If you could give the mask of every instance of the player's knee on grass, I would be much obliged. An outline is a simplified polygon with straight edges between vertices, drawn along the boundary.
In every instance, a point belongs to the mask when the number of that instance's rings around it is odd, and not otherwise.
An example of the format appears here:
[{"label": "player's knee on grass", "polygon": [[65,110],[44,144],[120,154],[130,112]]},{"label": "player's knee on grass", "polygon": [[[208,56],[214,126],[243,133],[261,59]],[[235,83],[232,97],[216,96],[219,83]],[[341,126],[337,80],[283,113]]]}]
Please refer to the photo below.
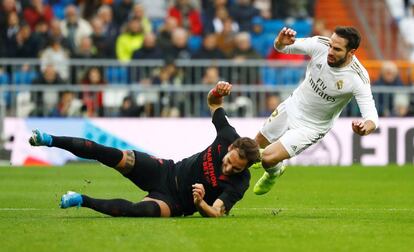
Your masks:
[{"label": "player's knee on grass", "polygon": [[123,156],[120,162],[116,165],[115,169],[119,171],[122,174],[127,174],[134,168],[135,162],[135,155],[134,151],[130,150],[126,150],[128,151],[123,151]]}]

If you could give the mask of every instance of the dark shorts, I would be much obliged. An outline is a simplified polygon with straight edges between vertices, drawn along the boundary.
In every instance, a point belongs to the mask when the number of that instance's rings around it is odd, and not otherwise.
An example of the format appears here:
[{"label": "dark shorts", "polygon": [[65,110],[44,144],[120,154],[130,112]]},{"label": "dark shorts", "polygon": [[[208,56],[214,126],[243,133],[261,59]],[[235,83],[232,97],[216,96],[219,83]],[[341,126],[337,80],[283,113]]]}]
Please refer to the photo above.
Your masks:
[{"label": "dark shorts", "polygon": [[135,157],[135,164],[130,173],[123,175],[130,180],[141,189],[149,193],[146,197],[157,199],[165,202],[169,207],[171,211],[171,216],[181,216],[183,215],[178,198],[176,187],[174,171],[175,164],[172,160],[160,159],[138,151],[134,151]]}]

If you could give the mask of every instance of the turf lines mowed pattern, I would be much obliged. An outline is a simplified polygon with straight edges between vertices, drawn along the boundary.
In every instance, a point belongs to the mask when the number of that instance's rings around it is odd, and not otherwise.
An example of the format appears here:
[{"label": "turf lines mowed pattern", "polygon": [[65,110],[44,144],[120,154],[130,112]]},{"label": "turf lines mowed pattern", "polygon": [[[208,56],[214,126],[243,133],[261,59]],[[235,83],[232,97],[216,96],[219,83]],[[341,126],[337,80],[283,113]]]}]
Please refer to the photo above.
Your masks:
[{"label": "turf lines mowed pattern", "polygon": [[251,187],[242,201],[237,204],[228,217],[216,219],[203,218],[198,215],[182,218],[118,218],[108,217],[88,209],[58,209],[60,195],[70,189],[92,196],[103,198],[125,198],[137,202],[145,194],[115,171],[98,164],[73,164],[62,167],[44,168],[22,168],[0,167],[0,251],[220,251],[390,251],[414,251],[414,167],[408,166],[364,167],[360,166],[344,167],[288,167],[286,172],[269,194],[262,196],[253,195],[252,187],[262,172],[253,169]]}]

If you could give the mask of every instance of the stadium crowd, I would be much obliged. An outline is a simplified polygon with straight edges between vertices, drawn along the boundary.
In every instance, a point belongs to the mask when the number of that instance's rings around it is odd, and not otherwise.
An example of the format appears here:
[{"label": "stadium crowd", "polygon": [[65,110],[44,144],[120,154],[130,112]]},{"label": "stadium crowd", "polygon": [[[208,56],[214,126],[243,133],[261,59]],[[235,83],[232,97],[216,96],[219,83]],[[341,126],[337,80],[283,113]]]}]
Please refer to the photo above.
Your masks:
[{"label": "stadium crowd", "polygon": [[[0,66],[0,84],[67,84],[102,85],[114,83],[157,85],[173,84],[177,85],[195,83],[211,85],[224,78],[232,82],[238,82],[224,75],[222,69],[214,66],[203,68],[202,78],[193,78],[183,74],[183,70],[173,63],[177,60],[204,59],[209,60],[234,60],[238,62],[249,59],[293,60],[300,63],[306,60],[303,56],[281,54],[272,49],[274,34],[285,25],[292,26],[298,33],[298,38],[317,34],[329,36],[331,32],[323,27],[323,23],[318,20],[313,21],[314,4],[312,0],[176,0],[0,0],[0,58],[39,58],[39,68],[23,64],[20,69]],[[104,116],[103,92],[82,92],[78,93],[48,91],[31,93],[31,106],[26,115],[35,116]],[[117,60],[122,63],[140,60],[163,60],[164,66],[152,70],[150,74],[133,79],[128,77],[128,72],[116,72],[123,80],[113,79],[109,68],[105,68],[100,65],[84,67],[75,66],[70,61],[88,59]],[[149,105],[137,106],[135,97],[125,96],[118,112],[118,116],[154,116],[153,108]],[[265,84],[276,82],[273,69],[267,72],[253,69],[249,69],[247,78],[239,83],[250,84]],[[179,98],[161,94],[164,103],[171,103],[168,99],[175,99],[176,107],[166,106],[161,116],[178,116],[183,114],[180,107],[184,101]],[[287,72],[295,77],[287,81],[278,81],[296,85],[304,72],[304,68]],[[274,104],[281,99],[276,95],[268,95],[266,104]],[[391,115],[402,114],[395,110],[380,109],[381,115]],[[206,108],[202,106],[200,116],[208,115]],[[265,108],[255,115],[265,114],[272,108]],[[274,76],[266,81],[266,72]],[[387,103],[392,102],[391,98],[383,96]],[[378,85],[384,82],[381,78]]]}]

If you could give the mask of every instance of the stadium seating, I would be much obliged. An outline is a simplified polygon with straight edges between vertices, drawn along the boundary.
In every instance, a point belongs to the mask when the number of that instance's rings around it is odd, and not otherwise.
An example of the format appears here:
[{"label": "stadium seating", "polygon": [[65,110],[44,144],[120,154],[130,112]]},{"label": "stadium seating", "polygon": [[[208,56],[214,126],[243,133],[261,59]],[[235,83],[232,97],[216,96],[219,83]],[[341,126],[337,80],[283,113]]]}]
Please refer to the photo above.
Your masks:
[{"label": "stadium seating", "polygon": [[126,67],[110,66],[105,69],[105,78],[108,82],[110,84],[127,84],[129,83],[128,79],[128,70]]},{"label": "stadium seating", "polygon": [[17,71],[15,71],[12,76],[12,83],[15,84],[19,85],[22,84],[31,84],[34,78],[35,79],[37,75],[37,74],[35,71],[31,70],[27,71],[19,70]]},{"label": "stadium seating", "polygon": [[153,18],[155,19],[151,19],[152,27],[154,33],[158,33],[160,28],[163,24],[164,23],[164,19],[158,18]]},{"label": "stadium seating", "polygon": [[273,19],[269,20],[264,20],[263,23],[263,33],[268,34],[273,34],[273,36],[279,32],[285,25],[285,23],[283,20],[279,19]]},{"label": "stadium seating", "polygon": [[292,23],[291,27],[297,32],[297,37],[301,38],[304,37],[308,37],[311,35],[312,29],[312,21],[306,19],[302,19],[300,20],[296,20]]},{"label": "stadium seating", "polygon": [[301,67],[297,68],[289,67],[280,67],[276,68],[272,67],[264,67],[261,69],[262,83],[265,85],[297,85],[304,78],[305,70],[305,69]]},{"label": "stadium seating", "polygon": [[[8,85],[10,81],[9,76],[5,73],[0,73],[0,85]],[[4,101],[6,104],[6,106],[9,106],[11,101],[11,97],[9,92],[4,92],[0,98],[0,99],[4,99]]]},{"label": "stadium seating", "polygon": [[200,36],[190,36],[188,42],[188,47],[190,51],[194,53],[198,51],[201,48],[202,44],[202,37]]}]

